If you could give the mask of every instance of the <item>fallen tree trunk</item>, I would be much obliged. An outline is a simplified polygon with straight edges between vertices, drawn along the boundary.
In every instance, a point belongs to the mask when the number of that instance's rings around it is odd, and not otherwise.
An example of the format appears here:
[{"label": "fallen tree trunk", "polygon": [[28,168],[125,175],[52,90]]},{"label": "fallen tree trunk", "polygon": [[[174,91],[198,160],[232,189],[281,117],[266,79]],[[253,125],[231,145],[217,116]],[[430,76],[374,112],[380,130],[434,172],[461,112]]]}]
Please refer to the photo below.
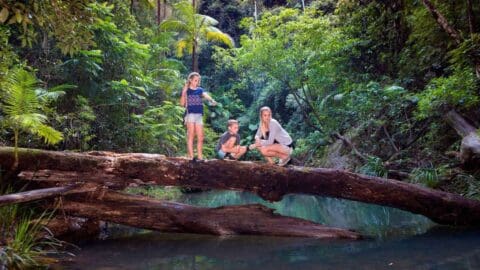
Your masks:
[{"label": "fallen tree trunk", "polygon": [[273,213],[273,210],[261,205],[228,206],[215,208],[202,208],[174,202],[161,201],[141,196],[129,195],[107,190],[98,194],[83,196],[76,195],[67,197],[61,207],[67,214],[71,215],[98,219],[140,228],[151,229],[166,232],[210,234],[217,235],[235,235],[239,234],[258,235],[285,236],[323,238],[337,238],[358,239],[362,238],[359,234],[348,230],[328,227],[302,219],[282,216]]},{"label": "fallen tree trunk", "polygon": [[[480,201],[467,199],[459,195],[448,193],[398,181],[362,175],[345,171],[319,168],[291,167],[285,168],[272,165],[244,162],[217,160],[210,160],[202,162],[195,162],[182,158],[167,158],[163,155],[145,154],[121,154],[96,152],[90,154],[21,149],[19,169],[23,170],[21,177],[28,180],[46,181],[49,185],[79,181],[100,183],[106,187],[122,189],[130,184],[149,184],[249,191],[271,201],[279,201],[285,194],[294,193],[334,197],[394,207],[425,216],[440,224],[480,226]],[[0,166],[7,168],[13,160],[13,148],[1,147],[0,152]]]},{"label": "fallen tree trunk", "polygon": [[81,193],[93,191],[95,189],[89,188],[83,188],[85,187],[80,188],[80,185],[70,185],[66,186],[49,188],[34,190],[12,194],[9,194],[0,196],[0,207],[6,205],[32,201],[36,200],[43,199],[64,195],[76,193]]},{"label": "fallen tree trunk", "polygon": [[464,164],[468,167],[476,166],[478,169],[480,162],[480,137],[478,133],[477,134],[477,129],[470,124],[460,115],[456,111],[452,110],[447,113],[445,117],[448,124],[453,127],[456,131],[462,138],[460,149],[460,158],[463,164]]}]

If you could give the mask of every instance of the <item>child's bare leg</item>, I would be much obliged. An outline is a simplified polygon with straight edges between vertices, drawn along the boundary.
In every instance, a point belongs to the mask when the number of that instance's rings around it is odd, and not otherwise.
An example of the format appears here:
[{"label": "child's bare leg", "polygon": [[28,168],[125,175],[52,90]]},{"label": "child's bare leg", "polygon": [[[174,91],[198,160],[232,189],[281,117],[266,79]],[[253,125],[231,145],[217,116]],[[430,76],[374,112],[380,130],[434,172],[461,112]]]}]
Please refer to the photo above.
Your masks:
[{"label": "child's bare leg", "polygon": [[203,158],[203,144],[204,136],[203,125],[197,124],[195,124],[195,131],[197,138],[197,153],[198,159],[202,160]]},{"label": "child's bare leg", "polygon": [[234,158],[237,159],[241,158],[246,152],[247,151],[247,147],[245,146],[237,146],[237,147],[236,151],[237,150],[233,155]]},{"label": "child's bare leg", "polygon": [[193,152],[193,143],[195,134],[194,125],[196,124],[192,123],[187,123],[187,150],[188,158],[192,159],[194,155]]}]

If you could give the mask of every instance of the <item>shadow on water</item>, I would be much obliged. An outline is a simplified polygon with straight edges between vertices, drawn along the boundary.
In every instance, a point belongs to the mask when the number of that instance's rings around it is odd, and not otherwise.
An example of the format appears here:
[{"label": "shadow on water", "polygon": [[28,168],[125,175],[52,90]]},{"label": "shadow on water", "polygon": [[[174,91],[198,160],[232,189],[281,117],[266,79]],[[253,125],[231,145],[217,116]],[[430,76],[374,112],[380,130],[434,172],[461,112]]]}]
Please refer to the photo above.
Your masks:
[{"label": "shadow on water", "polygon": [[[144,232],[133,235],[82,244],[81,251],[75,251],[76,256],[71,263],[65,263],[58,268],[69,269],[233,269],[480,269],[480,231],[461,230],[444,227],[436,227],[426,218],[395,209],[336,199],[297,195],[285,197],[281,202],[265,204],[282,214],[301,217],[329,225],[354,229],[373,236],[372,240],[356,241],[250,236],[221,237],[187,234],[165,234],[153,232]],[[189,194],[178,199],[181,202],[209,207],[234,204],[261,203],[261,199],[248,193],[212,191],[194,194]]]},{"label": "shadow on water", "polygon": [[113,239],[91,243],[78,253],[74,263],[65,265],[65,269],[387,269],[480,269],[480,232],[432,231],[422,235],[388,241],[356,241],[356,242],[291,238],[257,237],[243,236],[224,238],[197,235],[149,233],[127,238]]}]

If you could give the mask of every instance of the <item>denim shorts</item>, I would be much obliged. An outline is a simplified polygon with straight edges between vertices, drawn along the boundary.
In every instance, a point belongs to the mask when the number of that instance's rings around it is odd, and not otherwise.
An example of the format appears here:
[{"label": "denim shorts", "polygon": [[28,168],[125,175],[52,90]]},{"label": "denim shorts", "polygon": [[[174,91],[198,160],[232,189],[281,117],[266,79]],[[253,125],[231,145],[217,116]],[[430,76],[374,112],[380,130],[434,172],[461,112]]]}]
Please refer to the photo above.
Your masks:
[{"label": "denim shorts", "polygon": [[218,150],[217,154],[220,159],[224,159],[227,153],[226,153],[220,149],[221,150]]},{"label": "denim shorts", "polygon": [[198,113],[188,113],[185,117],[185,122],[188,123],[194,123],[199,125],[203,125],[203,115]]}]

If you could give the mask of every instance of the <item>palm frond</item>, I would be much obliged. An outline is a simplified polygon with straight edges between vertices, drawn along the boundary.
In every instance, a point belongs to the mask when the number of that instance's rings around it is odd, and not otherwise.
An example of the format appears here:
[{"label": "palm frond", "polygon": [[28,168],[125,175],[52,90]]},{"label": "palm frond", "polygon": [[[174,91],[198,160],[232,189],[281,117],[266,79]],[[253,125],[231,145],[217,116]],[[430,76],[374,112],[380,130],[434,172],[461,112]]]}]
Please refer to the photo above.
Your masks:
[{"label": "palm frond", "polygon": [[178,20],[170,19],[172,20],[167,20],[163,21],[160,25],[160,29],[164,31],[180,32],[184,31],[188,31],[189,27],[183,22]]},{"label": "palm frond", "polygon": [[48,88],[48,92],[64,91],[66,90],[79,88],[78,87],[77,85],[69,84],[62,84],[60,85],[59,85]]},{"label": "palm frond", "polygon": [[66,84],[62,84],[49,88],[50,89],[39,88],[35,89],[36,96],[42,101],[55,100],[56,100],[61,96],[65,94],[65,90],[74,89],[78,87],[76,85]]},{"label": "palm frond", "polygon": [[212,26],[218,25],[219,22],[215,19],[212,17],[206,15],[200,14],[195,14],[195,20],[198,22],[202,22],[202,26],[201,24],[200,27],[205,26],[207,27]]},{"label": "palm frond", "polygon": [[38,126],[35,133],[44,139],[45,143],[50,144],[55,144],[62,140],[64,138],[63,137],[62,133],[56,130],[49,126],[43,124]]},{"label": "palm frond", "polygon": [[209,41],[216,41],[225,44],[231,48],[234,47],[234,41],[229,35],[222,32],[207,31],[206,34],[206,39]]},{"label": "palm frond", "polygon": [[73,89],[77,89],[77,85],[67,84],[62,84],[49,88],[50,89],[39,88],[35,89],[36,96],[42,101],[55,100],[59,98],[61,96],[65,94],[65,90]]},{"label": "palm frond", "polygon": [[38,126],[46,122],[47,118],[46,116],[38,113],[30,113],[28,114],[24,114],[12,116],[11,115],[10,119],[17,123],[20,128],[26,131],[31,131],[35,129]]}]

